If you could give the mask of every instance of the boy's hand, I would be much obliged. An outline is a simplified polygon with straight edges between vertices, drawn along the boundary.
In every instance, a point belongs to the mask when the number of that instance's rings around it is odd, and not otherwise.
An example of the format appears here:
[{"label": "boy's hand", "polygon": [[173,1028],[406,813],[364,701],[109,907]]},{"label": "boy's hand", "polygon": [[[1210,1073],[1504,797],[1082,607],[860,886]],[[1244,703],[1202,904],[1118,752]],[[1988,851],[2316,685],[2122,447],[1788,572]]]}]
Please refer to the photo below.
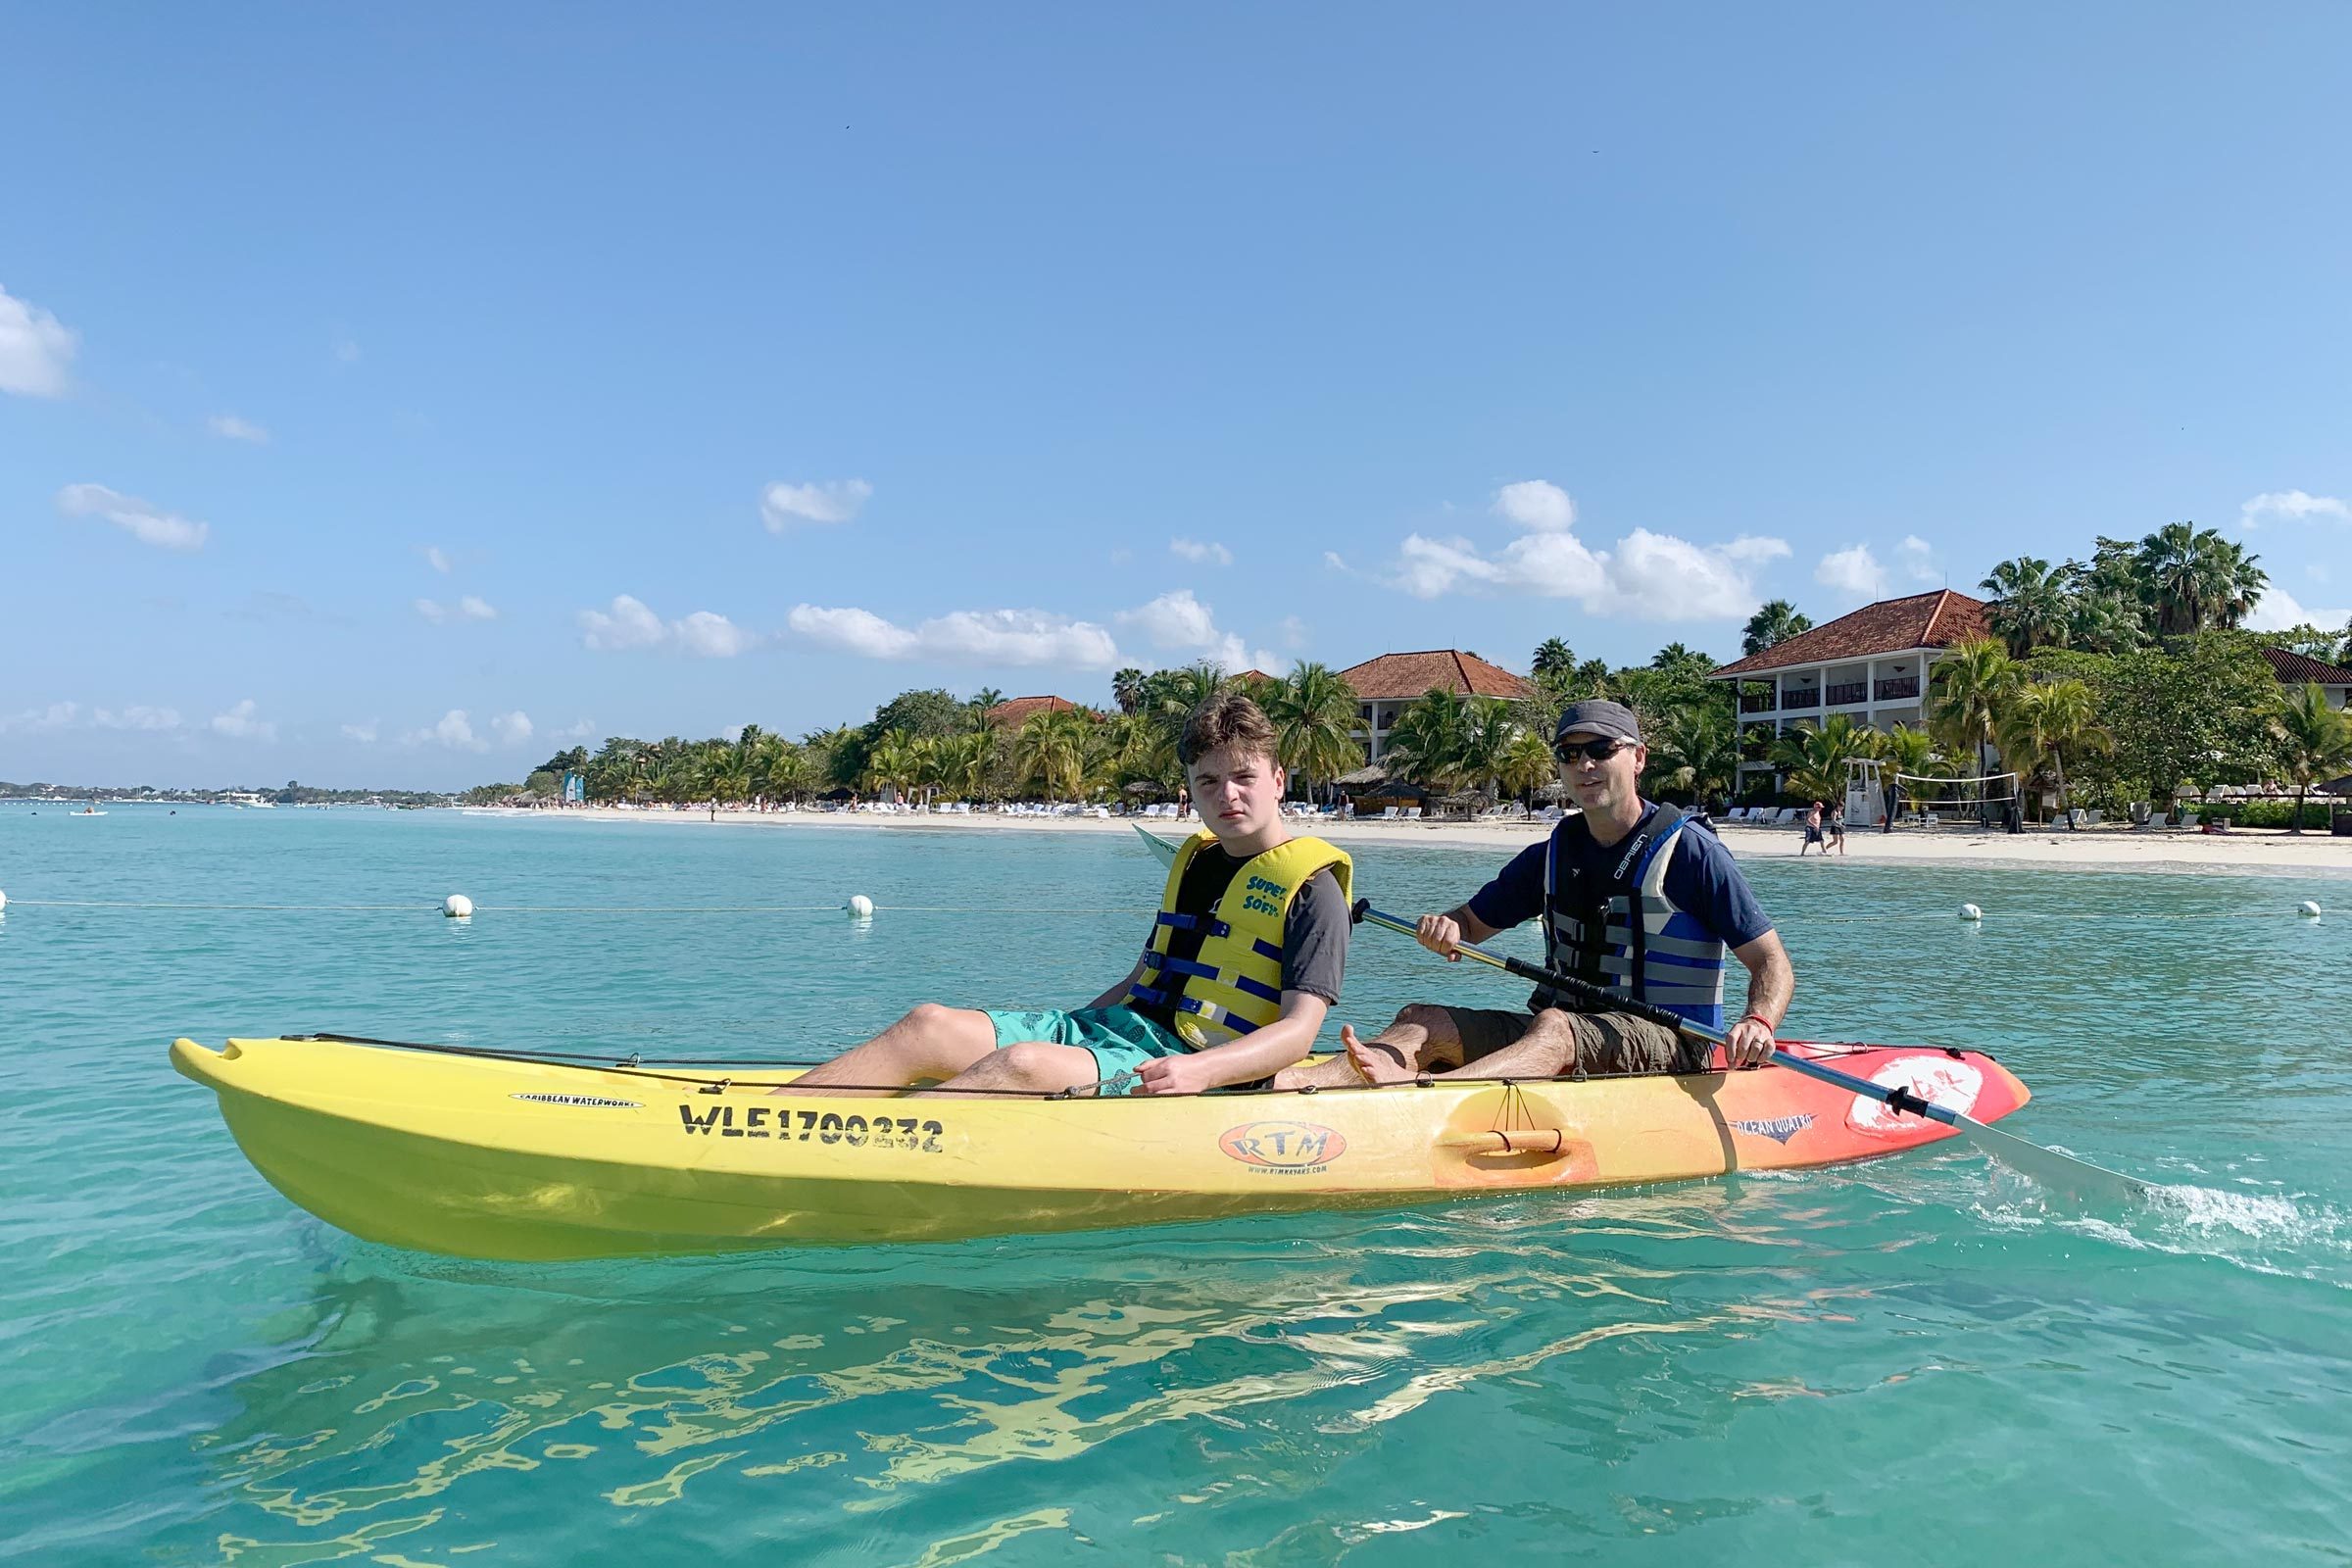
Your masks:
[{"label": "boy's hand", "polygon": [[1190,1095],[1202,1093],[1218,1085],[1211,1068],[1198,1055],[1188,1054],[1151,1058],[1138,1071],[1138,1083],[1134,1092],[1149,1095]]}]

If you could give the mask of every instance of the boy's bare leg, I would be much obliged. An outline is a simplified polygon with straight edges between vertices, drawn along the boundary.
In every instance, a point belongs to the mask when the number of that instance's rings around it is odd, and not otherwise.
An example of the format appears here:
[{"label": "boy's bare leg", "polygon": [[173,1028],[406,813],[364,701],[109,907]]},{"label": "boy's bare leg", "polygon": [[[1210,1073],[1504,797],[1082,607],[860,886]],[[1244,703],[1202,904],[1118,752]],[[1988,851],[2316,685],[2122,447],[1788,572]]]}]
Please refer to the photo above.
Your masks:
[{"label": "boy's bare leg", "polygon": [[916,1082],[954,1078],[997,1051],[994,1025],[985,1012],[923,1003],[877,1037],[803,1073],[774,1094],[881,1097],[895,1095]]},{"label": "boy's bare leg", "polygon": [[1408,1081],[1421,1073],[1461,1064],[1461,1039],[1450,1009],[1441,1005],[1414,1004],[1403,1007],[1393,1022],[1369,1041],[1358,1040],[1351,1026],[1342,1027],[1343,1054],[1324,1061],[1283,1069],[1274,1076],[1273,1087],[1279,1091],[1317,1087],[1352,1087],[1368,1082],[1380,1083]]},{"label": "boy's bare leg", "polygon": [[1099,1068],[1093,1053],[1083,1048],[1041,1042],[1021,1042],[995,1049],[964,1071],[932,1089],[914,1091],[916,1098],[984,1098],[1008,1093],[1048,1094],[1075,1088],[1091,1088],[1099,1082]]}]

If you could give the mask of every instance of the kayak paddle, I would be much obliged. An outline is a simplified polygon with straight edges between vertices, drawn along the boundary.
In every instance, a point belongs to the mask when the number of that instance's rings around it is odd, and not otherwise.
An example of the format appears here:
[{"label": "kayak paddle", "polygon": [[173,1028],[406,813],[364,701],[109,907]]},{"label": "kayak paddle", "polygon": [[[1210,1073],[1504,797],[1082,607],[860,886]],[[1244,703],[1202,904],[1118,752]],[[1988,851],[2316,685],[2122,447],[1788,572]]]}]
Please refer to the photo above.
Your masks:
[{"label": "kayak paddle", "polygon": [[[2147,1184],[2030,1142],[1923,1098],[1907,1088],[1884,1086],[1783,1051],[1776,1045],[1769,1058],[1772,1063],[1884,1103],[1891,1109],[1940,1122],[1987,1154],[2042,1186],[2082,1200],[2115,1203],[2142,1200],[2152,1196]],[[1462,941],[1455,946],[1461,955],[1543,986],[1675,1029],[1693,1039],[1720,1046],[1727,1037],[1661,1007],[1620,998],[1587,981],[1511,956],[1489,952]],[[1351,918],[1417,937],[1417,925],[1374,909],[1366,900],[1355,903]]]}]

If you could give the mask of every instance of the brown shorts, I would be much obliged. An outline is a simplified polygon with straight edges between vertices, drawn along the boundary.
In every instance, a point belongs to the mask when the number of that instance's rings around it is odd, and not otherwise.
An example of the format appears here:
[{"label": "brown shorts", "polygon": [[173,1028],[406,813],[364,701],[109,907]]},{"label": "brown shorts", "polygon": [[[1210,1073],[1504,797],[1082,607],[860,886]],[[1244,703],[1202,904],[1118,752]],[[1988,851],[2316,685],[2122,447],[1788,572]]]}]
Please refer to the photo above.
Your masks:
[{"label": "brown shorts", "polygon": [[[1576,1038],[1576,1069],[1592,1075],[1705,1072],[1711,1048],[1656,1023],[1630,1014],[1563,1012]],[[1521,1040],[1534,1025],[1535,1016],[1526,1010],[1446,1008],[1462,1046],[1462,1065],[1470,1065]]]}]

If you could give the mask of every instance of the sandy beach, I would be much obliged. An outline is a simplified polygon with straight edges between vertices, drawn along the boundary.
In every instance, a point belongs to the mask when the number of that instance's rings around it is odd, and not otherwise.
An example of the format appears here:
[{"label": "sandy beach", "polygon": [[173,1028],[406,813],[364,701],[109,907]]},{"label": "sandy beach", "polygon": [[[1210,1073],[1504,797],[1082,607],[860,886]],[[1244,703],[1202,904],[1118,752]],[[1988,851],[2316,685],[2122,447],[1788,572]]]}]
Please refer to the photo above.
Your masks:
[{"label": "sandy beach", "polygon": [[[1849,834],[1845,859],[1856,862],[2137,869],[2352,874],[2352,839],[2311,832],[2233,830],[2226,834],[2101,828],[2074,832],[2042,830],[2013,835],[1947,828]],[[824,831],[1102,833],[1126,835],[1138,826],[1169,836],[1195,828],[1198,822],[1119,817],[1011,815],[990,812],[787,811],[631,809],[576,807],[550,810],[473,808],[470,814],[714,827],[752,827]],[[1504,856],[1544,836],[1550,824],[1527,819],[1430,822],[1367,820],[1318,823],[1313,830],[1336,843],[1459,848]],[[1801,835],[1794,827],[1773,829],[1723,825],[1720,838],[1740,858],[1795,857]]]}]

